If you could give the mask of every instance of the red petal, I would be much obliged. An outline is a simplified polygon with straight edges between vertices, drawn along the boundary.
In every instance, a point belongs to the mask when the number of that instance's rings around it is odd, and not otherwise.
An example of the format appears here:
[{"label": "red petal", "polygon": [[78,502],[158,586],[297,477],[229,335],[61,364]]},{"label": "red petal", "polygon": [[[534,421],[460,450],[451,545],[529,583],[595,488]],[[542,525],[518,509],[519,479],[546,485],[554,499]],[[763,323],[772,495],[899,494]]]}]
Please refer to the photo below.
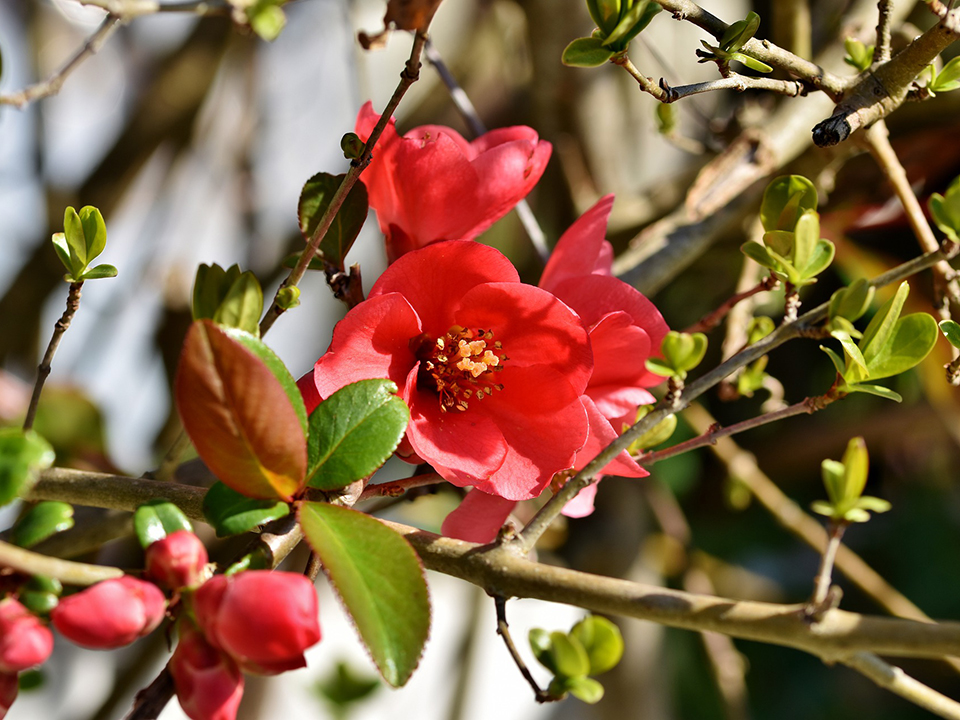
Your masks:
[{"label": "red petal", "polygon": [[411,369],[418,362],[409,348],[409,340],[418,336],[421,330],[417,315],[402,295],[393,293],[369,299],[353,308],[335,327],[330,348],[315,364],[314,380],[320,397],[327,398],[335,391],[353,382],[366,379],[389,378],[402,388]]},{"label": "red petal", "polygon": [[597,482],[594,482],[581,490],[573,499],[567,502],[561,512],[567,517],[578,518],[589,516],[594,510],[594,502],[597,491]]},{"label": "red petal", "polygon": [[[583,396],[581,401],[589,419],[590,429],[588,438],[582,449],[577,454],[574,468],[577,472],[582,469],[613,441],[619,437],[619,433],[612,427],[610,423],[600,412],[597,407],[589,397]],[[635,462],[626,451],[623,451],[604,467],[601,474],[606,475],[616,475],[626,477],[644,477],[650,474]]]},{"label": "red petal", "polygon": [[567,279],[597,273],[611,275],[612,248],[605,240],[608,219],[614,203],[614,195],[606,195],[572,224],[559,240],[545,268],[539,284],[541,288],[553,291],[560,282]]},{"label": "red petal", "polygon": [[488,543],[493,542],[510,513],[516,505],[515,501],[488,494],[477,490],[468,492],[457,508],[447,515],[442,526],[442,533],[447,536],[471,542]]}]

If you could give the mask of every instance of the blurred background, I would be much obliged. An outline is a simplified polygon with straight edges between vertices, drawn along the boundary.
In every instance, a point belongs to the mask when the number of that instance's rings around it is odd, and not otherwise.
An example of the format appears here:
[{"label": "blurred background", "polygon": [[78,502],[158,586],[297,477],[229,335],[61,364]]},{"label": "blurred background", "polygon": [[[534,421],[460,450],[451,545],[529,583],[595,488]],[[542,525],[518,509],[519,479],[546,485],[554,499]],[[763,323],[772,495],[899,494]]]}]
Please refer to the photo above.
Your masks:
[{"label": "blurred background", "polygon": [[[384,107],[410,49],[410,35],[396,32],[380,50],[362,51],[355,34],[380,31],[385,5],[381,0],[299,0],[286,4],[287,26],[271,44],[225,18],[165,12],[132,20],[69,77],[59,94],[19,109],[0,105],[0,420],[14,425],[26,406],[39,357],[63,308],[67,288],[49,237],[60,230],[65,206],[96,205],[107,219],[108,245],[102,260],[120,268],[116,279],[86,283],[80,311],[58,352],[36,426],[56,447],[60,465],[139,475],[155,467],[179,430],[169,390],[189,316],[191,286],[198,263],[239,264],[257,274],[270,298],[285,273],[278,262],[303,246],[295,215],[301,186],[314,173],[346,170],[339,143],[365,100]],[[712,223],[690,215],[688,193],[701,169],[730,147],[769,132],[779,147],[793,146],[772,171],[806,174],[820,188],[823,234],[838,245],[836,265],[801,297],[809,308],[854,277],[871,276],[918,254],[916,241],[872,158],[854,141],[827,151],[810,148],[809,128],[825,115],[790,126],[816,98],[786,99],[750,92],[695,95],[657,116],[657,103],[617,68],[571,69],[558,62],[565,44],[593,29],[582,0],[452,0],[440,5],[431,39],[489,127],[529,124],[555,147],[548,171],[529,199],[550,243],[602,194],[617,193],[608,237],[636,257],[626,276],[653,299],[673,329],[687,328],[756,276],[737,248],[753,235],[763,176],[748,184]],[[894,510],[848,532],[844,541],[931,617],[960,619],[960,498],[956,482],[960,418],[957,392],[942,379],[948,351],[939,346],[918,370],[888,383],[905,398],[902,405],[858,394],[815,414],[738,435],[723,459],[706,448],[656,465],[648,481],[604,480],[593,516],[560,526],[545,542],[540,558],[587,571],[741,598],[801,603],[809,596],[819,557],[754,496],[777,505],[776,487],[804,508],[823,495],[819,467],[824,457],[838,459],[851,436],[865,436],[872,462],[868,492],[891,500]],[[470,585],[431,573],[435,621],[421,669],[402,691],[366,684],[375,674],[340,608],[320,580],[323,642],[311,652],[309,668],[277,678],[249,678],[240,718],[403,718],[465,720],[556,718],[724,719],[921,718],[928,715],[844,668],[832,668],[796,651],[622,621],[628,652],[620,666],[601,678],[608,695],[595,707],[574,700],[538,707],[495,633],[494,603]],[[60,642],[37,691],[23,692],[8,718],[118,719],[166,660],[165,639],[157,636],[119,653],[95,653]],[[0,0],[0,96],[17,91],[58,69],[98,27],[105,13],[70,0]],[[702,6],[730,23],[754,9],[763,19],[759,35],[802,53],[821,53],[851,35],[872,43],[874,2],[703,0]],[[906,106],[888,120],[894,143],[922,202],[960,173],[960,91]],[[724,425],[828,390],[835,372],[815,340],[799,340],[770,356],[766,389],[730,400],[709,392],[702,406]],[[279,321],[267,339],[297,377],[313,367],[344,310],[318,275],[303,282],[302,306]],[[661,13],[631,47],[630,57],[642,73],[678,86],[717,77],[694,53],[705,33]],[[128,518],[79,511],[77,534],[49,542],[46,552],[135,568],[140,561],[135,542],[122,536],[96,551],[83,529],[100,524],[123,536]],[[396,113],[400,131],[429,122],[468,131],[434,70],[427,65]],[[507,611],[522,648],[529,628],[569,629],[582,611],[533,601],[511,601]],[[502,248],[533,283],[542,269],[515,214],[510,214],[481,239]],[[446,489],[389,508],[391,518],[435,530],[458,498]],[[783,292],[759,295],[747,314],[712,332],[707,369],[753,313],[780,318]],[[371,217],[348,260],[359,263],[368,288],[386,265],[381,237]],[[904,669],[949,695],[960,698],[960,672],[945,663],[908,661]],[[885,610],[839,573],[845,609],[881,614]],[[934,17],[918,2],[898,38],[915,36]],[[912,280],[912,309],[931,311],[929,276]],[[701,432],[710,421],[699,413],[682,423],[672,443]],[[383,476],[410,474],[409,466],[391,460]],[[14,522],[16,506],[0,511],[0,530]],[[173,702],[161,717],[184,717]],[[229,542],[213,554],[229,557]]]}]

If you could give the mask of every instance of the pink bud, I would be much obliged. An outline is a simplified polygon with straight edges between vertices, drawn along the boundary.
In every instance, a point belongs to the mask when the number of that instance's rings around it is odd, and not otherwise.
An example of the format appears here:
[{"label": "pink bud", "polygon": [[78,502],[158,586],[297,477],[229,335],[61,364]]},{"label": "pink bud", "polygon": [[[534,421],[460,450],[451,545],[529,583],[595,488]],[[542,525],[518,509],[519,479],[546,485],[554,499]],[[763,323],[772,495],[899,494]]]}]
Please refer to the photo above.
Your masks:
[{"label": "pink bud", "polygon": [[295,573],[271,571],[247,571],[231,576],[216,576],[200,587],[194,595],[194,609],[197,622],[212,645],[232,656],[244,671],[261,674],[275,674],[306,666],[303,651],[320,640],[317,597],[312,583],[303,576]]},{"label": "pink bud", "polygon": [[49,629],[45,626],[16,599],[8,598],[0,602],[0,674],[15,674],[20,671],[43,663],[51,653],[53,645],[53,636]]},{"label": "pink bud", "polygon": [[64,598],[51,613],[51,619],[56,629],[67,638],[79,645],[94,649],[110,649],[124,646],[149,633],[158,626],[164,615],[166,604],[163,594],[156,585],[130,576],[123,577],[98,583],[74,595]]},{"label": "pink bud", "polygon": [[196,586],[199,582],[201,575],[208,561],[208,554],[203,544],[194,533],[181,529],[149,545],[145,553],[146,575],[160,584],[173,589]]},{"label": "pink bud", "polygon": [[6,716],[7,712],[17,697],[19,687],[17,673],[0,673],[0,720]]},{"label": "pink bud", "polygon": [[233,660],[210,645],[191,623],[184,621],[180,623],[180,640],[169,662],[169,669],[173,679],[178,699],[183,710],[191,720],[234,720],[243,694],[244,680],[242,673]]}]

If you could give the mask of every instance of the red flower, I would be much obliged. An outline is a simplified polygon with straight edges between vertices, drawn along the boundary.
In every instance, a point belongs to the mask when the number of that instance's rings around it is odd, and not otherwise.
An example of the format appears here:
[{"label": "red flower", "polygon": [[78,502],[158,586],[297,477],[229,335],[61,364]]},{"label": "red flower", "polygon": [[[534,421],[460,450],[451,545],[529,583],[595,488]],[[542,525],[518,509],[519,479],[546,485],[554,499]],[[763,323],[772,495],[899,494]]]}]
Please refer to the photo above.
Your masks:
[{"label": "red flower", "polygon": [[56,629],[68,639],[84,647],[95,649],[111,649],[124,646],[149,633],[158,626],[165,613],[166,601],[162,593],[156,585],[130,576],[103,581],[69,597],[64,598],[51,613],[51,619]]},{"label": "red flower", "polygon": [[[550,143],[540,140],[533,129],[522,126],[492,130],[470,143],[449,127],[423,125],[399,137],[392,118],[374,149],[373,159],[362,177],[368,191],[370,204],[376,211],[380,227],[386,238],[388,258],[391,263],[408,251],[442,240],[472,239],[502,217],[527,195],[543,174],[552,150]],[[368,101],[359,111],[356,126],[357,133],[365,142],[379,119]]]},{"label": "red flower", "polygon": [[352,309],[336,327],[329,350],[315,365],[314,380],[319,397],[324,399],[343,386],[362,379],[389,378],[395,382],[412,415],[406,435],[410,449],[452,483],[480,489],[515,501],[536,497],[556,473],[570,468],[587,435],[587,418],[580,400],[593,368],[588,336],[576,314],[544,290],[520,283],[514,266],[498,251],[475,242],[445,242],[411,252],[392,264],[374,285],[367,300]]},{"label": "red flower", "polygon": [[[654,402],[655,398],[645,389],[660,383],[663,378],[646,371],[645,360],[657,352],[668,328],[656,307],[635,289],[611,275],[612,248],[604,238],[608,219],[613,203],[613,195],[608,195],[572,224],[560,239],[543,273],[539,287],[549,291],[578,313],[588,329],[594,357],[594,368],[581,402],[589,419],[589,437],[576,455],[573,470],[580,470],[619,435],[624,424],[633,424],[638,406]],[[474,489],[443,523],[443,534],[475,542],[491,542],[514,507],[515,502]],[[596,483],[583,490],[564,507],[564,515],[581,517],[592,513]],[[623,452],[604,468],[604,473],[630,477],[642,477],[649,474]]]},{"label": "red flower", "polygon": [[179,642],[169,662],[169,668],[181,707],[190,720],[234,720],[243,694],[244,678],[237,664],[228,656],[220,652],[208,643],[201,632],[188,621],[180,621]]},{"label": "red flower", "polygon": [[179,530],[147,546],[145,557],[146,575],[166,587],[176,589],[197,585],[208,562],[208,556],[205,546],[195,534],[186,530]]},{"label": "red flower", "polygon": [[217,575],[204,583],[194,594],[193,607],[197,623],[211,646],[229,655],[244,671],[261,674],[275,674],[305,666],[304,650],[320,641],[321,635],[318,620],[318,605],[315,589],[308,579],[296,573],[269,571],[246,571],[230,576]]},{"label": "red flower", "polygon": [[0,602],[0,675],[17,673],[42,663],[49,657],[53,646],[53,636],[49,629],[40,622],[30,611],[14,598],[7,598]]}]

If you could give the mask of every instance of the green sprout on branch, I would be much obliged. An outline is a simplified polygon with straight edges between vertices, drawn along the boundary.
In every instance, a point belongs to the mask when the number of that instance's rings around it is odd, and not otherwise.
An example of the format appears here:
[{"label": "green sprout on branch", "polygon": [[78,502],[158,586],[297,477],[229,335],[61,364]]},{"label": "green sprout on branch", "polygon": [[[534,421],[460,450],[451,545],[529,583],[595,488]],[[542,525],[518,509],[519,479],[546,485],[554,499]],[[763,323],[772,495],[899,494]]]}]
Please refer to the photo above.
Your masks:
[{"label": "green sprout on branch", "polygon": [[537,628],[530,631],[529,640],[532,651],[539,662],[555,675],[547,690],[550,696],[559,699],[569,694],[587,703],[594,704],[603,698],[604,687],[591,676],[601,674],[615,667],[623,655],[624,645],[619,628],[611,621],[599,616],[588,616],[573,626],[569,633],[558,631],[550,632]]},{"label": "green sprout on branch", "polygon": [[571,42],[564,50],[562,56],[563,64],[574,67],[598,67],[618,55],[625,53],[631,40],[641,32],[661,9],[660,5],[650,0],[587,0],[587,6],[591,16],[597,26],[591,36],[579,38]]},{"label": "green sprout on branch", "polygon": [[113,277],[117,275],[117,268],[108,264],[101,264],[91,268],[89,266],[104,250],[106,242],[106,227],[100,211],[93,206],[85,206],[78,212],[72,207],[67,207],[64,216],[64,232],[53,234],[52,241],[56,251],[67,272],[64,279],[71,283],[81,283],[86,280]]},{"label": "green sprout on branch", "polygon": [[951,242],[960,243],[960,175],[949,184],[944,196],[938,193],[932,193],[929,202],[929,208],[934,221]]},{"label": "green sprout on branch", "polygon": [[822,475],[829,501],[815,501],[811,507],[814,512],[828,517],[835,523],[849,524],[867,522],[870,518],[870,513],[881,513],[889,511],[892,505],[883,499],[862,494],[866,484],[869,470],[869,457],[863,437],[857,437],[850,440],[841,461],[826,459],[821,463]]},{"label": "green sprout on branch", "polygon": [[707,51],[697,50],[696,54],[701,58],[698,62],[716,62],[724,69],[728,69],[731,61],[737,61],[755,71],[763,73],[768,73],[772,71],[772,67],[742,52],[742,48],[749,40],[753,38],[759,28],[760,18],[756,12],[749,12],[746,18],[730,25],[722,37],[719,46],[713,46],[704,41],[700,41]]},{"label": "green sprout on branch", "polygon": [[858,39],[848,37],[844,41],[844,45],[846,52],[844,62],[853,67],[859,72],[863,72],[870,68],[873,63],[873,58],[875,47],[874,45],[866,45]]},{"label": "green sprout on branch", "polygon": [[926,94],[932,97],[939,93],[948,92],[960,88],[960,55],[946,63],[938,73],[934,64],[928,65],[925,72],[929,74],[929,78],[924,88]]}]

